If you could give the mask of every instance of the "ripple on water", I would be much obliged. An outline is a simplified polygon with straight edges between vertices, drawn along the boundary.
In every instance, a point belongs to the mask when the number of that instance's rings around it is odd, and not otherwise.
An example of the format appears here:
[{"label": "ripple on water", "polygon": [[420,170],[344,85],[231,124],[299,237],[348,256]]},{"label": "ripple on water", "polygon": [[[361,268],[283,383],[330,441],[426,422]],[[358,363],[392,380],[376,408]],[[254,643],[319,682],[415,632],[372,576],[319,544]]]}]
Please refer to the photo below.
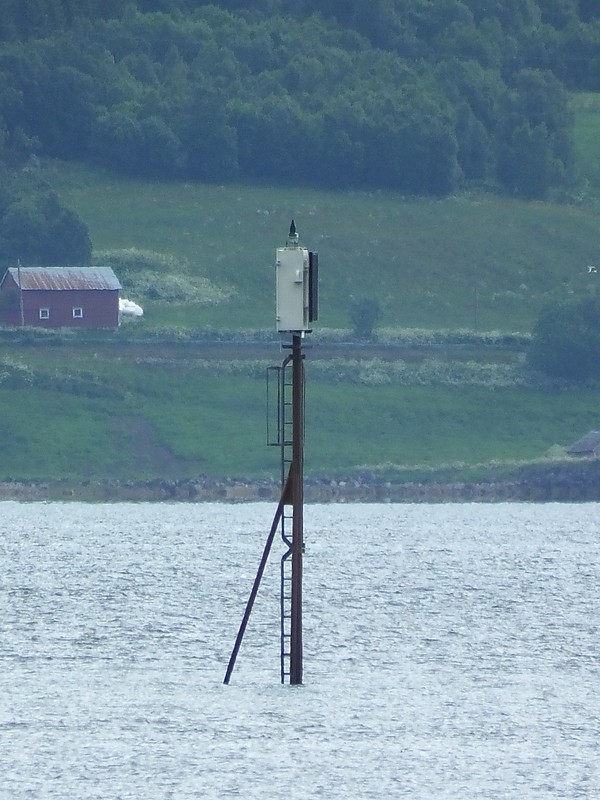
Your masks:
[{"label": "ripple on water", "polygon": [[107,505],[2,503],[3,533],[0,546],[0,796],[12,798],[197,798],[380,798],[389,795],[414,798],[588,798],[600,796],[599,615],[600,543],[597,505],[380,505],[308,506],[305,511],[306,544],[304,629],[305,686],[280,686],[278,671],[278,554],[270,562],[230,687],[222,686],[223,674],[274,511],[272,505]]}]

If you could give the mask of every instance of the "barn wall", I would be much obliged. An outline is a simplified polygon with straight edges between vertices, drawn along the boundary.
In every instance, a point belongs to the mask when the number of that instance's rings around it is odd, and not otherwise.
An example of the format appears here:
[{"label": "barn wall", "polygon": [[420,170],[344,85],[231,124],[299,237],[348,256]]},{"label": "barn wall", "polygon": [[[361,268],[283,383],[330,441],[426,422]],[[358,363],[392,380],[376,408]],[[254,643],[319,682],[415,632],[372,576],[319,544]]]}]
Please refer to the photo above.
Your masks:
[{"label": "barn wall", "polygon": [[[29,325],[49,327],[98,328],[117,328],[119,319],[118,315],[119,295],[118,290],[67,290],[57,291],[29,290],[24,292],[24,307],[25,323]],[[39,308],[49,308],[49,318],[41,320],[39,316]],[[83,308],[83,318],[73,318],[73,308]]]},{"label": "barn wall", "polygon": [[[37,327],[104,328],[117,328],[119,323],[119,290],[64,290],[58,291],[36,290],[24,290],[23,295],[23,308],[25,325]],[[4,324],[13,325],[21,325],[21,317],[18,299],[18,286],[8,275],[2,286],[2,297],[16,293],[16,302],[12,302],[8,305],[0,303],[0,311]],[[83,318],[74,318],[72,310],[77,307],[83,309]],[[49,308],[49,319],[40,319],[40,308]]]}]

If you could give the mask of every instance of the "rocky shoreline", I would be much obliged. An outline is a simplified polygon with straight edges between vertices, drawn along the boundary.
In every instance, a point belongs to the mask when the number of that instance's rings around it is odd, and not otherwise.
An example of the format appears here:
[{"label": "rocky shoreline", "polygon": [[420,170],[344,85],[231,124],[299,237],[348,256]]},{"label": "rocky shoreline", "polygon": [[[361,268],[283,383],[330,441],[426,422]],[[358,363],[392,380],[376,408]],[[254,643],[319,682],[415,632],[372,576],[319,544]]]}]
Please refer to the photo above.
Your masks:
[{"label": "rocky shoreline", "polygon": [[[595,460],[522,468],[508,477],[471,482],[397,482],[368,477],[340,479],[326,478],[310,478],[305,481],[305,502],[310,503],[379,503],[384,502],[407,503],[480,502],[600,502],[600,460]],[[273,479],[258,481],[202,478],[197,480],[173,480],[158,479],[146,481],[92,480],[75,483],[68,481],[45,482],[9,481],[0,482],[0,501],[38,502],[45,501],[118,502],[279,502],[280,484]]]}]

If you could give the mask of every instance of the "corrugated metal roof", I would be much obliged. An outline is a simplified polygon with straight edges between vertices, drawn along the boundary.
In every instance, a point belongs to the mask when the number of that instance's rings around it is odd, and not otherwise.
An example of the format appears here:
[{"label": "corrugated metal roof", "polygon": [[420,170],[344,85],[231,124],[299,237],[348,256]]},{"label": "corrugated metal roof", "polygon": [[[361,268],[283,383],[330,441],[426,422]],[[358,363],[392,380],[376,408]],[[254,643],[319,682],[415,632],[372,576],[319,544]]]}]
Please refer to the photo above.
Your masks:
[{"label": "corrugated metal roof", "polygon": [[18,286],[20,273],[21,286],[23,290],[118,290],[122,288],[111,267],[20,267],[22,268],[12,267],[8,270]]},{"label": "corrugated metal roof", "polygon": [[575,455],[580,454],[592,453],[600,444],[600,432],[596,431],[590,431],[567,449],[567,453]]}]

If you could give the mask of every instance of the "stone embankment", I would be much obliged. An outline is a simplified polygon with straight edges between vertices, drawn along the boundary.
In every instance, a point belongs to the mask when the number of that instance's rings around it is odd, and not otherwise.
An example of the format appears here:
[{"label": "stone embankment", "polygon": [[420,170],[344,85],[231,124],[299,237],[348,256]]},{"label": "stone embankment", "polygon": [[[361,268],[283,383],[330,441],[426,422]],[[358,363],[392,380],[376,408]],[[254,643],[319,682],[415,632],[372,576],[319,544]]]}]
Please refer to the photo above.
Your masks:
[{"label": "stone embankment", "polygon": [[[305,499],[307,503],[382,502],[414,503],[473,502],[600,502],[600,459],[578,462],[524,468],[501,480],[487,480],[478,482],[404,483],[378,480],[376,476],[344,479],[310,478],[305,482]],[[279,502],[280,486],[277,480],[250,481],[227,479],[203,479],[174,481],[162,479],[146,481],[91,480],[78,483],[63,481],[44,483],[8,481],[0,483],[0,500],[35,501],[136,502]]]}]

